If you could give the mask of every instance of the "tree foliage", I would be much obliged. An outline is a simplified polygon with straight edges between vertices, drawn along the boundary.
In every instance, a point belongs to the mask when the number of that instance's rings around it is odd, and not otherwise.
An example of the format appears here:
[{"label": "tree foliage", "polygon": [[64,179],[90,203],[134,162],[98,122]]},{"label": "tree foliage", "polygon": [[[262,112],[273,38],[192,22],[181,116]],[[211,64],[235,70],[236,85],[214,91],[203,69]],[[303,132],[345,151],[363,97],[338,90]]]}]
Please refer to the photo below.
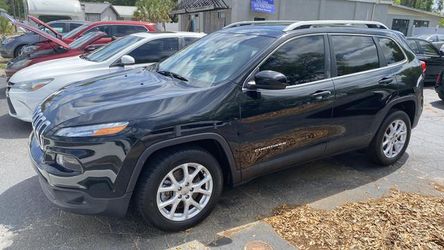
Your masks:
[{"label": "tree foliage", "polygon": [[0,34],[2,37],[5,36],[13,34],[15,30],[14,31],[14,27],[9,21],[9,20],[1,16],[0,17]]},{"label": "tree foliage", "polygon": [[137,0],[136,5],[137,9],[134,16],[138,19],[155,23],[165,23],[171,21],[170,13],[174,7],[176,1],[170,0]]},{"label": "tree foliage", "polygon": [[395,0],[394,2],[405,6],[422,10],[428,11],[432,11],[433,7],[435,1],[438,2],[442,0]]}]

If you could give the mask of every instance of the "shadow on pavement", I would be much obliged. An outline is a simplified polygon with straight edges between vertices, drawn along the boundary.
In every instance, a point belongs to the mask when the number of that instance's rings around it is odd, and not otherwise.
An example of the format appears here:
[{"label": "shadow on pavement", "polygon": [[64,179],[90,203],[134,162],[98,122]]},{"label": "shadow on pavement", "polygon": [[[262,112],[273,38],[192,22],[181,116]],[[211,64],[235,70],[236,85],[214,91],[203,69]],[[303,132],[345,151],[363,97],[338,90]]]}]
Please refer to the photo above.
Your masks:
[{"label": "shadow on pavement", "polygon": [[127,247],[156,249],[173,247],[193,240],[197,240],[205,244],[217,242],[219,232],[255,221],[259,218],[271,215],[273,208],[285,204],[307,204],[375,181],[391,174],[403,166],[408,158],[407,153],[396,165],[384,168],[371,165],[364,154],[355,152],[299,166],[267,176],[262,177],[242,186],[226,190],[214,212],[200,225],[184,232],[176,233],[165,233],[144,224],[139,217],[131,213],[126,218],[113,218],[109,217],[77,215],[61,211],[48,202],[40,188],[37,177],[30,178],[10,188],[0,195],[0,223],[15,234],[11,247],[15,249],[35,248],[59,248],[64,247],[87,248],[122,248]]},{"label": "shadow on pavement", "polygon": [[444,101],[442,100],[437,100],[439,101],[435,101],[430,103],[433,107],[437,108],[442,109],[444,110]]},{"label": "shadow on pavement", "polygon": [[0,88],[0,101],[2,99],[6,99],[6,87],[4,88]]},{"label": "shadow on pavement", "polygon": [[31,123],[27,123],[19,120],[10,116],[8,115],[10,114],[5,114],[0,116],[0,138],[3,139],[14,139],[25,138],[29,137],[30,133],[31,133],[32,129]]}]

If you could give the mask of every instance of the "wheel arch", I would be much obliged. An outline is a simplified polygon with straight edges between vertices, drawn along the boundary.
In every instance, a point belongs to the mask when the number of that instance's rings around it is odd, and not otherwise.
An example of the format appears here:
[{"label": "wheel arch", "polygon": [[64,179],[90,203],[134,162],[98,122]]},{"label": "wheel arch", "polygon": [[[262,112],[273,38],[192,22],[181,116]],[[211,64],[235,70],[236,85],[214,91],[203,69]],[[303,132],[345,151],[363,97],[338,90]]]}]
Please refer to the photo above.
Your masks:
[{"label": "wheel arch", "polygon": [[127,187],[127,192],[133,192],[137,184],[140,175],[147,161],[158,152],[168,149],[188,145],[200,146],[211,153],[219,162],[224,173],[224,179],[229,182],[230,185],[234,185],[241,181],[241,174],[239,170],[237,170],[234,158],[230,147],[228,143],[221,135],[214,133],[204,133],[195,135],[179,137],[156,143],[146,148],[139,158],[134,169]]}]

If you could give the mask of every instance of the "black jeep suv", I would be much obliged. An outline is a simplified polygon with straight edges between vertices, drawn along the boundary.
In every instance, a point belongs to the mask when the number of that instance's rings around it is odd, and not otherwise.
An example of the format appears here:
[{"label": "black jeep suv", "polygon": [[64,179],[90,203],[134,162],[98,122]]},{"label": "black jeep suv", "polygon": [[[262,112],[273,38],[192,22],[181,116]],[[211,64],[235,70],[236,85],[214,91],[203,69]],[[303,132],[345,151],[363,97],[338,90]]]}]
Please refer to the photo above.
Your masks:
[{"label": "black jeep suv", "polygon": [[296,25],[286,27],[275,25],[247,26],[223,29],[200,40],[154,67],[127,71],[76,83],[54,94],[44,101],[36,111],[33,120],[34,131],[30,138],[30,154],[41,181],[42,188],[49,199],[61,208],[78,213],[124,215],[131,202],[146,221],[164,230],[181,230],[197,224],[207,216],[216,204],[224,185],[238,185],[264,174],[305,162],[349,151],[366,148],[372,160],[381,165],[391,165],[402,156],[408,146],[412,128],[416,125],[422,112],[423,96],[423,74],[421,65],[404,40],[392,31],[375,28],[314,26],[307,28]]}]

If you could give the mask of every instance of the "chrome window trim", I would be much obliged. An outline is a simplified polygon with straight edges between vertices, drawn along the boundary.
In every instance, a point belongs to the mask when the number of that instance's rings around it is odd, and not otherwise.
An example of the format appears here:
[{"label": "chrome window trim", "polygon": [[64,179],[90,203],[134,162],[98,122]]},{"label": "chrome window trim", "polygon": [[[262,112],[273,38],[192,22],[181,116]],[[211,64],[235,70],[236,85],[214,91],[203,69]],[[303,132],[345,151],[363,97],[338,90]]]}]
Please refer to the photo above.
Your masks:
[{"label": "chrome window trim", "polygon": [[[377,35],[362,34],[352,33],[328,33],[322,32],[324,33],[315,33],[309,34],[293,37],[287,40],[281,44],[277,47],[271,52],[253,69],[245,80],[242,85],[242,91],[253,91],[247,87],[248,82],[250,82],[254,72],[256,72],[265,61],[269,59],[274,53],[287,43],[296,39],[311,36],[339,35],[360,36],[388,38],[387,39],[394,41],[404,54],[404,60],[399,62],[374,69],[358,72],[341,76],[330,77],[324,79],[306,83],[295,85],[291,85],[286,87],[285,89],[290,89],[303,86],[320,83],[326,81],[332,81],[346,77],[358,75],[388,69],[394,67],[399,66],[408,62],[408,58],[402,46],[398,42],[387,36]],[[328,42],[327,40],[323,43]]]}]

